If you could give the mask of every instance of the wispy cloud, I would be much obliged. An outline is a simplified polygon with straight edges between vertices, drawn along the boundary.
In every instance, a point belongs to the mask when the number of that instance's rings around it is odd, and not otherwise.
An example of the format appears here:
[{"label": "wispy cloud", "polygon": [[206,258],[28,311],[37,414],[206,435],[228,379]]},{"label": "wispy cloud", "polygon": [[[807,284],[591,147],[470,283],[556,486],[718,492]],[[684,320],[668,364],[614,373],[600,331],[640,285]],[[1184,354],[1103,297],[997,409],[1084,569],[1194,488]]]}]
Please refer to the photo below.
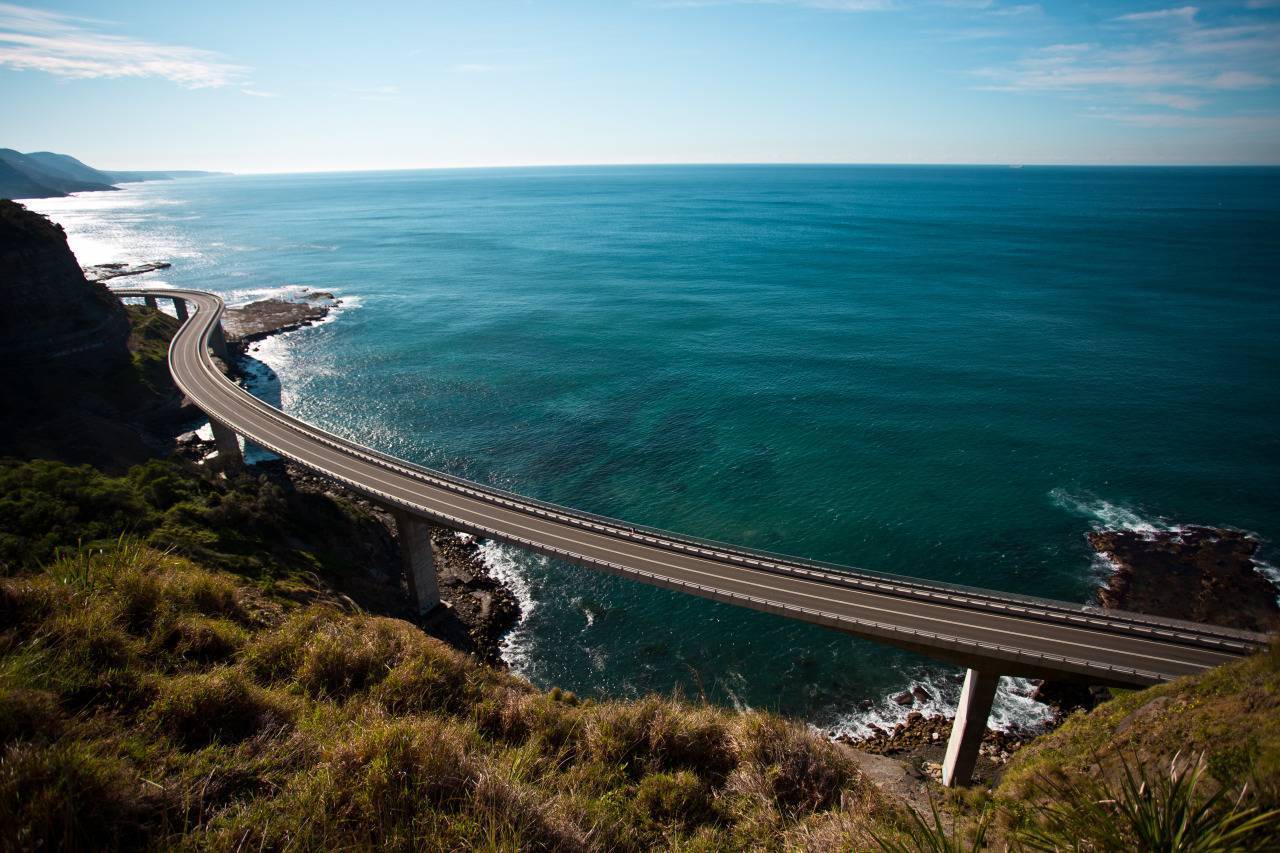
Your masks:
[{"label": "wispy cloud", "polygon": [[241,93],[251,97],[266,98],[271,99],[280,97],[279,94],[247,87],[241,89]]},{"label": "wispy cloud", "polygon": [[1212,116],[1201,116],[1176,113],[1158,112],[1096,111],[1087,113],[1086,117],[1101,118],[1134,126],[1154,128],[1193,128],[1225,130],[1252,131],[1270,133],[1280,131],[1280,115]]},{"label": "wispy cloud", "polygon": [[[1111,19],[1110,25],[1090,32],[1091,41],[1026,48],[1009,63],[976,69],[973,73],[984,81],[979,88],[999,91],[1060,93],[1095,102],[1100,110],[1091,114],[1131,124],[1177,127],[1216,126],[1209,122],[1233,116],[1199,116],[1205,123],[1184,121],[1190,111],[1240,109],[1238,101],[1220,101],[1222,93],[1266,89],[1276,85],[1280,74],[1280,22],[1244,12],[1203,22],[1200,7],[1188,5],[1137,11]],[[1222,122],[1221,127],[1243,127],[1258,124],[1251,116],[1246,122]],[[1152,119],[1154,115],[1170,116],[1165,126]],[[1153,106],[1174,111],[1169,113],[1151,112]]]},{"label": "wispy cloud", "polygon": [[1131,13],[1119,16],[1113,20],[1129,22],[1154,22],[1175,20],[1176,21],[1192,21],[1200,10],[1194,6],[1178,7]]},{"label": "wispy cloud", "polygon": [[250,69],[227,61],[214,52],[183,46],[165,45],[103,32],[109,26],[106,22],[0,2],[0,66],[26,71],[37,71],[68,78],[161,78],[191,89],[218,87],[240,84]]}]

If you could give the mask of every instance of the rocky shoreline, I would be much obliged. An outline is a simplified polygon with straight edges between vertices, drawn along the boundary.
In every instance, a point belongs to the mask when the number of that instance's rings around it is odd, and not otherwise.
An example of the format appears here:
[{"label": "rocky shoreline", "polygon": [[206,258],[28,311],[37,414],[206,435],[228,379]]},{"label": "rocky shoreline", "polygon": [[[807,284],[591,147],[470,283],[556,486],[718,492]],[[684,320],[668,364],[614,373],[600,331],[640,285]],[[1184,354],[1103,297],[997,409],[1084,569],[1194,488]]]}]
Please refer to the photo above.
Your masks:
[{"label": "rocky shoreline", "polygon": [[[1186,526],[1166,531],[1100,531],[1087,534],[1089,544],[1113,569],[1096,596],[1105,609],[1119,609],[1256,631],[1273,631],[1280,620],[1276,586],[1258,571],[1256,557],[1260,542],[1243,531],[1205,526]],[[863,753],[890,757],[901,762],[907,775],[921,782],[928,778],[939,779],[952,717],[913,710],[890,730],[872,725],[869,734],[860,737],[842,736],[836,739]],[[1110,698],[1109,690],[1070,682],[1042,681],[1031,698],[1052,707],[1055,716],[1044,726],[1032,730],[986,731],[974,779],[988,783],[997,781],[1005,764],[1024,744],[1053,729],[1077,710],[1088,711]],[[890,698],[902,708],[924,705],[934,698],[927,687],[918,684]],[[868,699],[862,706],[868,711],[874,704]]]},{"label": "rocky shoreline", "polygon": [[[502,639],[521,620],[521,610],[516,596],[490,573],[475,539],[441,527],[433,527],[432,537],[442,599],[450,605],[421,619],[412,610],[405,578],[396,566],[391,570],[371,564],[356,603],[362,607],[419,622],[426,632],[494,666],[505,667],[501,654]],[[325,318],[341,301],[328,292],[304,290],[304,301],[296,302],[272,298],[229,309],[224,316],[228,342],[235,356],[228,368],[233,376],[244,376],[240,358],[245,357],[248,343],[308,326]],[[291,462],[279,459],[251,465],[251,473],[267,477],[284,488],[342,499],[362,508],[380,522],[398,552],[398,531],[392,514],[363,496]],[[194,432],[177,437],[179,453],[198,462],[215,452],[214,443],[201,440]]]},{"label": "rocky shoreline", "polygon": [[1193,525],[1160,532],[1104,531],[1087,534],[1089,543],[1114,568],[1098,595],[1104,608],[1137,612],[1252,631],[1273,631],[1280,620],[1276,586],[1258,571],[1256,557],[1260,544],[1257,538],[1241,530]]}]

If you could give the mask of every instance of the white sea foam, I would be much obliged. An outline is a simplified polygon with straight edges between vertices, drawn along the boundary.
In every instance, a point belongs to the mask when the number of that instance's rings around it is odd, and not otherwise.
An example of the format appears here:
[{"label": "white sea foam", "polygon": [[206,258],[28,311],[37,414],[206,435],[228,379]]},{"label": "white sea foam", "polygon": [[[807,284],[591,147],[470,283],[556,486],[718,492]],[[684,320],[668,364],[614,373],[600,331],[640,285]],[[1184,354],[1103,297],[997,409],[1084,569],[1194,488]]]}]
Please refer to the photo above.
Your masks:
[{"label": "white sea foam", "polygon": [[[871,708],[842,716],[832,725],[823,728],[835,735],[859,738],[872,734],[876,728],[891,731],[915,710],[929,716],[954,717],[962,684],[952,677],[923,673],[902,688],[909,691],[915,685],[923,687],[931,698],[903,706],[893,700],[902,690],[887,694]],[[1023,678],[1001,677],[987,726],[995,730],[1035,732],[1043,729],[1055,718],[1052,708],[1033,699],[1035,683]]]},{"label": "white sea foam", "polygon": [[521,562],[525,560],[539,560],[545,562],[545,557],[524,554],[513,548],[493,540],[481,540],[479,552],[489,571],[499,582],[515,596],[520,607],[521,614],[519,622],[503,639],[501,651],[502,658],[515,674],[524,674],[532,652],[532,638],[528,626],[530,616],[537,610],[538,603],[533,594],[525,569]]},{"label": "white sea foam", "polygon": [[1149,515],[1133,508],[1113,503],[1091,494],[1078,495],[1056,487],[1048,494],[1054,504],[1074,514],[1086,518],[1096,530],[1127,530],[1150,536],[1160,532],[1178,532],[1181,528],[1162,517]]},{"label": "white sea foam", "polygon": [[1271,563],[1263,560],[1253,559],[1254,569],[1268,579],[1276,589],[1277,599],[1277,604],[1280,604],[1280,569]]}]

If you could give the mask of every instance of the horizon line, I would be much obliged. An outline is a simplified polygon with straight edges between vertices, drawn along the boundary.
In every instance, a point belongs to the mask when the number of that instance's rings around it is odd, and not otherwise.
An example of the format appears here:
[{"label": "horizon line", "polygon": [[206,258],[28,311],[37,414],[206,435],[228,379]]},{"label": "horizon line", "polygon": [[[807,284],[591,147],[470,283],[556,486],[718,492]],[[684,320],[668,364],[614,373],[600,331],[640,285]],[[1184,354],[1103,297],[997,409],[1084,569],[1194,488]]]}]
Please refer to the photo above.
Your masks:
[{"label": "horizon line", "polygon": [[183,167],[156,169],[128,169],[110,168],[106,171],[209,171],[231,176],[248,176],[342,174],[431,171],[470,171],[512,169],[703,167],[855,167],[932,168],[1005,168],[1013,170],[1025,168],[1098,168],[1257,169],[1280,168],[1280,161],[1251,163],[1212,163],[1196,162],[1162,163],[1126,162],[1104,163],[1074,162],[1069,163],[1017,161],[960,162],[816,161],[643,161],[639,162],[611,161],[595,162],[473,164],[460,164],[310,169],[293,171],[269,170],[232,171],[227,169]]}]

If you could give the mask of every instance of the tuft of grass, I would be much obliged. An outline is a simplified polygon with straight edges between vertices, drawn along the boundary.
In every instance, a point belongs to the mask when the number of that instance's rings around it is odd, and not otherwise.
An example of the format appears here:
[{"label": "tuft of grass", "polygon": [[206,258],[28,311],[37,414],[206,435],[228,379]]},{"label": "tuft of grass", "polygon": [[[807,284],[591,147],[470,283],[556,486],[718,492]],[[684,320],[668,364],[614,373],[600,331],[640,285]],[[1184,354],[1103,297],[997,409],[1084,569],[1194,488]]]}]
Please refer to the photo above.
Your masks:
[{"label": "tuft of grass", "polygon": [[151,834],[147,826],[162,825],[163,814],[141,794],[141,784],[124,762],[83,743],[56,743],[49,746],[18,742],[5,748],[0,763],[0,837],[17,849],[87,850],[137,847]]},{"label": "tuft of grass", "polygon": [[209,672],[174,677],[162,684],[158,695],[151,707],[151,713],[162,731],[171,738],[189,747],[205,746],[216,741],[235,742],[265,731],[279,732],[289,725],[291,715],[288,705],[252,683],[237,669],[217,669]]}]

